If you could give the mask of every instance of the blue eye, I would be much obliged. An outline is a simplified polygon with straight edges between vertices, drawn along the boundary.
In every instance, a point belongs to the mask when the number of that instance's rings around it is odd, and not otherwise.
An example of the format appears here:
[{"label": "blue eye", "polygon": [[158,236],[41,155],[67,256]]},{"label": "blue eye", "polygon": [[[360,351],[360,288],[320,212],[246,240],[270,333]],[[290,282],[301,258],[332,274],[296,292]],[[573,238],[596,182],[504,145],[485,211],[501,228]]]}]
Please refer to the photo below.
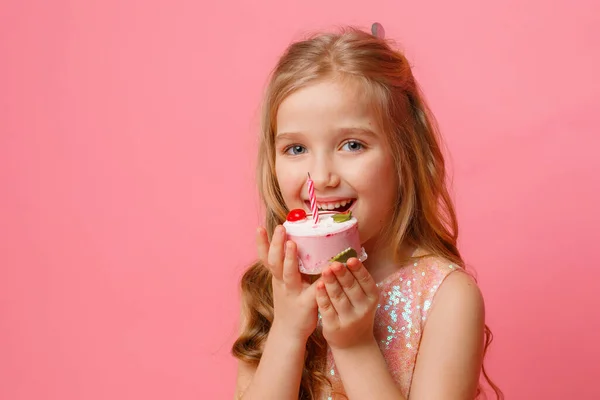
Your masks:
[{"label": "blue eye", "polygon": [[295,155],[299,155],[305,152],[306,150],[307,149],[303,146],[299,145],[294,145],[289,147],[285,150],[286,155],[287,154]]},{"label": "blue eye", "polygon": [[352,140],[347,142],[343,145],[343,148],[347,148],[349,151],[353,152],[362,150],[364,148],[363,144],[357,141]]}]

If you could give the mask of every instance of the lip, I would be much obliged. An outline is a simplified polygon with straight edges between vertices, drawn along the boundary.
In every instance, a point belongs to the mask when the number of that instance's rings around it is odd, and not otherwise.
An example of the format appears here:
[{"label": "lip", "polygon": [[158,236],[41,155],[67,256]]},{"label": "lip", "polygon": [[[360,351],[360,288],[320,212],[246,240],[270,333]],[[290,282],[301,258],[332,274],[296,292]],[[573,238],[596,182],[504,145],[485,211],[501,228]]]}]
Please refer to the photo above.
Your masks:
[{"label": "lip", "polygon": [[[345,200],[351,200],[353,201],[357,199],[354,197],[318,197],[317,199],[317,203],[330,203],[337,202]],[[310,202],[311,201],[307,199],[303,200],[306,202]]]}]

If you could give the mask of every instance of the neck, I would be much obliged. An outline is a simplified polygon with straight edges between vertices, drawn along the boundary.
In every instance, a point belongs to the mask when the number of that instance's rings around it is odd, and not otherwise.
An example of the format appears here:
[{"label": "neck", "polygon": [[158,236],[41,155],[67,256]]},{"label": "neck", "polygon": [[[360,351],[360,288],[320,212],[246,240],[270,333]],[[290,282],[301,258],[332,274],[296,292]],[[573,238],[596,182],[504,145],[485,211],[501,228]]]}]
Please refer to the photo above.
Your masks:
[{"label": "neck", "polygon": [[404,243],[399,247],[399,254],[394,254],[391,244],[379,244],[372,240],[365,243],[364,246],[368,256],[364,263],[365,267],[372,276],[375,282],[380,282],[403,266],[397,263],[397,259],[405,259],[411,256],[415,250],[415,246]]}]

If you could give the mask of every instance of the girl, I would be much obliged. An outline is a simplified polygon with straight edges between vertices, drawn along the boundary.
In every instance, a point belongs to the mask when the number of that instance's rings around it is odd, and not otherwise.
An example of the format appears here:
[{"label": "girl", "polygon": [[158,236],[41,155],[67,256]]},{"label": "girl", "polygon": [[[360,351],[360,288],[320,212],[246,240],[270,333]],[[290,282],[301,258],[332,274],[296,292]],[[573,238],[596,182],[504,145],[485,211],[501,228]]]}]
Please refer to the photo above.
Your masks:
[{"label": "girl", "polygon": [[[323,34],[291,45],[277,64],[267,90],[264,105],[258,167],[258,183],[266,211],[266,228],[257,229],[258,260],[242,277],[241,333],[232,349],[239,361],[236,396],[245,400],[284,399],[472,399],[481,394],[480,371],[500,399],[502,395],[483,370],[483,358],[492,336],[485,323],[483,298],[474,280],[466,273],[457,245],[457,222],[445,180],[446,171],[435,124],[404,56],[391,48],[383,38],[351,28],[337,34]],[[332,263],[314,283],[298,271],[295,242],[286,241],[283,223],[289,210],[309,207],[306,186],[307,171],[311,175],[320,209],[331,209],[346,203],[358,221],[360,237],[369,258],[363,263],[353,257],[346,264]]]}]

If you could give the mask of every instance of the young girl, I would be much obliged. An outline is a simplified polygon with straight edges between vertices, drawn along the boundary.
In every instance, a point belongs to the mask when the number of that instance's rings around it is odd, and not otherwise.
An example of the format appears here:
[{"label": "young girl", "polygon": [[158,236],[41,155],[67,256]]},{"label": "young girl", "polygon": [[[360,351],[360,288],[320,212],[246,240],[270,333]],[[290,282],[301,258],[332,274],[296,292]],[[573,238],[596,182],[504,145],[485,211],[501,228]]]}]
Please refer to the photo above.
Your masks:
[{"label": "young girl", "polygon": [[[446,171],[435,124],[404,56],[391,48],[384,38],[349,28],[340,34],[323,34],[291,45],[276,66],[265,97],[257,179],[266,209],[266,228],[257,229],[258,261],[244,274],[241,284],[242,292],[241,333],[232,350],[239,361],[236,396],[246,400],[263,399],[472,399],[481,394],[480,371],[500,399],[502,395],[483,370],[483,357],[492,337],[484,321],[484,302],[475,281],[466,273],[457,245],[457,222],[445,180]],[[332,209],[345,203],[359,222],[360,237],[369,258],[363,263],[353,257],[345,264],[331,263],[314,282],[299,272],[295,242],[286,241],[283,225],[289,210],[300,208],[310,211],[306,182],[307,172],[311,175],[320,209]]]}]

